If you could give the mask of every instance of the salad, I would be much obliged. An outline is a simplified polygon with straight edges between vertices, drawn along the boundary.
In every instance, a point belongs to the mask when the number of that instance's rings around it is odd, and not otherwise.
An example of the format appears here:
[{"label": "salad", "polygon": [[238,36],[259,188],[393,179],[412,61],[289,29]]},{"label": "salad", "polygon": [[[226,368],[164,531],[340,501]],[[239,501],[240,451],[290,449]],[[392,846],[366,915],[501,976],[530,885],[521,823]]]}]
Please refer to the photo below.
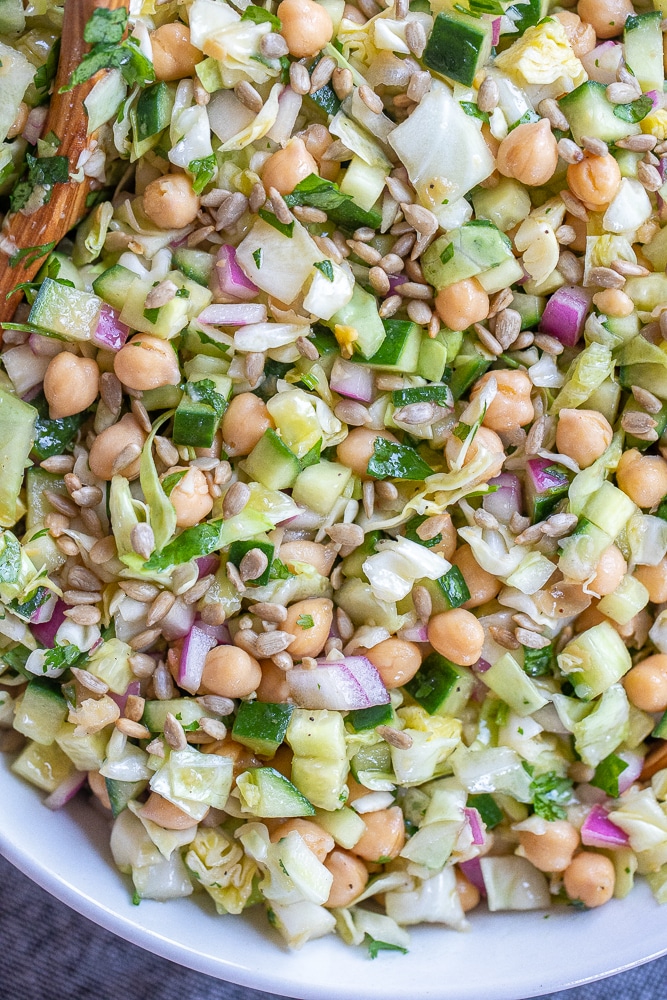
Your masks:
[{"label": "salad", "polygon": [[634,10],[629,0],[580,0],[577,13],[537,0],[394,0],[281,0],[131,0],[131,4],[4,0],[0,4],[0,289],[0,612],[0,742],[16,775],[41,789],[50,810],[84,794],[109,816],[111,852],[136,903],[198,894],[224,916],[258,906],[290,948],[330,933],[376,952],[409,948],[409,926],[431,921],[463,931],[481,900],[491,911],[600,906],[630,893],[636,872],[647,879],[658,902],[667,902],[667,107],[664,95],[663,8]]}]

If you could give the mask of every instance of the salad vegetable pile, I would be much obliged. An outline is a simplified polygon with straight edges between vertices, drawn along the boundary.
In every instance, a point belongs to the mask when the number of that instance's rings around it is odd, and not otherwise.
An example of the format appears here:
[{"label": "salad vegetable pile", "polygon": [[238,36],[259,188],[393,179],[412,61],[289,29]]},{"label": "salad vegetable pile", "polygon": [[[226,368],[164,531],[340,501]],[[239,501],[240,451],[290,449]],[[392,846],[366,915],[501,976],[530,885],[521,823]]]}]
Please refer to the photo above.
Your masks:
[{"label": "salad vegetable pile", "polygon": [[0,0],[0,326],[0,743],[16,775],[42,789],[52,810],[85,793],[109,815],[111,850],[137,901],[207,894],[220,915],[260,906],[290,948],[335,931],[349,944],[406,950],[409,926],[431,921],[462,930],[481,899],[494,911],[601,905],[630,893],[636,871],[647,878],[658,902],[667,902],[667,110],[663,61],[664,0],[635,10],[628,0],[579,0],[578,9],[549,8],[546,0],[352,0],[155,0],[107,1]]}]

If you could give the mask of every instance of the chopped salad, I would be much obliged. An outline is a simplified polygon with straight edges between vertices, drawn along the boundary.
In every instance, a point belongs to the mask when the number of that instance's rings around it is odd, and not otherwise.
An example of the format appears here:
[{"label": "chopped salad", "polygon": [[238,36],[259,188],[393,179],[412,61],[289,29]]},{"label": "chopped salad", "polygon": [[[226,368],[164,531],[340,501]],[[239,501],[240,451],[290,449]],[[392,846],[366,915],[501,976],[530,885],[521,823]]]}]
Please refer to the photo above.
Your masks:
[{"label": "chopped salad", "polygon": [[434,922],[463,931],[482,902],[492,911],[599,906],[629,894],[637,872],[667,902],[667,145],[662,0],[636,11],[628,0],[580,0],[576,12],[538,0],[352,0],[131,0],[130,4],[5,0],[0,5],[0,326],[0,743],[16,775],[41,789],[51,810],[85,794],[109,817],[111,851],[136,903],[198,894],[224,916],[259,906],[290,948],[335,931],[348,944],[405,951],[411,925]]}]

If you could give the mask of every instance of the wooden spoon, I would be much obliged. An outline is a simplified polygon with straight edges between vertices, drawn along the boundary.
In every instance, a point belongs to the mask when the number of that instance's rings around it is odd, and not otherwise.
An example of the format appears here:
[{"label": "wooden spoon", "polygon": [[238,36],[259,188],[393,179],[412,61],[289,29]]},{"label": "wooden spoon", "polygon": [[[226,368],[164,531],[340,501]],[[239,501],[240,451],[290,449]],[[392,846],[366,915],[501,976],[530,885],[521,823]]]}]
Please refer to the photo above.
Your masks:
[{"label": "wooden spoon", "polygon": [[[69,157],[70,172],[74,172],[80,155],[88,144],[87,121],[83,100],[101,74],[65,93],[59,93],[59,89],[66,84],[88,47],[83,38],[84,27],[96,8],[103,7],[111,9],[128,6],[129,0],[65,0],[61,51],[44,133],[54,132],[62,141],[56,153]],[[59,242],[86,214],[86,199],[90,189],[90,181],[86,176],[81,183],[70,181],[54,185],[50,201],[28,217],[17,211],[8,218],[1,234],[12,241],[18,250]],[[10,262],[11,253],[0,250],[0,321],[10,321],[22,297],[22,292],[7,296],[18,283],[31,281],[44,261],[46,254],[31,261],[31,254],[12,266]]]}]

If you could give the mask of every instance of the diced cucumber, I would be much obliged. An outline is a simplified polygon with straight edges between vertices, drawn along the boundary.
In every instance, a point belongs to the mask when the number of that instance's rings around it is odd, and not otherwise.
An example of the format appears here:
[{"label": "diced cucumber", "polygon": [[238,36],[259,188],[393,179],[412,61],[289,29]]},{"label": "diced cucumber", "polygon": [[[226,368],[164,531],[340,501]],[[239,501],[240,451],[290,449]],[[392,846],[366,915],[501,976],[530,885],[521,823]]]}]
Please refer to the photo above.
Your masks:
[{"label": "diced cucumber", "polygon": [[559,107],[567,119],[575,141],[580,144],[583,136],[601,139],[606,142],[615,142],[619,139],[639,133],[641,129],[639,124],[628,122],[614,113],[616,106],[607,100],[605,85],[592,80],[588,80],[572,91],[559,99]]},{"label": "diced cucumber", "polygon": [[[547,464],[546,460],[538,459],[531,459],[528,464],[528,472],[525,483],[526,503],[532,523],[537,523],[546,519],[553,511],[560,501],[567,497],[572,473],[564,467],[556,464]],[[533,475],[532,468],[536,466],[538,471]]]},{"label": "diced cucumber", "polygon": [[[499,228],[502,232],[506,232],[525,219],[530,212],[532,207],[530,199],[525,187],[512,178],[501,177],[497,186],[492,188],[477,187],[471,195],[477,219],[487,219]],[[520,7],[527,6],[521,3]]]},{"label": "diced cucumber", "polygon": [[356,845],[366,830],[366,826],[361,816],[348,806],[332,811],[316,809],[316,820],[319,825],[332,836],[335,842],[341,847],[350,850]]},{"label": "diced cucumber", "polygon": [[388,171],[382,166],[368,164],[358,156],[354,155],[340,184],[341,193],[349,195],[358,206],[366,211],[370,211],[382,193]]},{"label": "diced cucumber", "polygon": [[315,814],[315,807],[294,784],[273,768],[269,767],[254,768],[239,775],[236,780],[236,785],[239,791],[242,806],[254,815],[263,818],[275,818],[311,816]]},{"label": "diced cucumber", "polygon": [[76,726],[65,721],[56,736],[55,741],[63,752],[68,756],[78,770],[84,771],[97,770],[103,765],[106,755],[106,750],[112,727],[107,727],[101,731],[90,734],[74,735]]},{"label": "diced cucumber", "polygon": [[663,739],[663,740],[667,739],[667,711],[665,711],[657,723],[651,734],[653,737]]},{"label": "diced cucumber", "polygon": [[14,525],[23,512],[18,501],[22,486],[25,467],[27,465],[34,437],[37,412],[34,408],[6,390],[0,388],[0,527],[10,527]]},{"label": "diced cucumber", "polygon": [[458,608],[470,600],[471,595],[462,573],[457,566],[452,566],[444,575],[436,580],[435,583],[442,593],[444,599],[445,607],[448,609]]},{"label": "diced cucumber", "polygon": [[477,275],[477,279],[484,289],[490,295],[512,285],[520,280],[524,278],[524,272],[519,261],[511,255],[501,263]]},{"label": "diced cucumber", "polygon": [[617,418],[621,394],[621,387],[619,383],[616,379],[608,378],[587,398],[586,407],[599,412],[613,425]]},{"label": "diced cucumber", "polygon": [[598,608],[602,614],[615,621],[620,625],[625,625],[649,603],[649,592],[645,586],[631,575],[627,574],[621,581],[614,592],[603,597],[598,604]]},{"label": "diced cucumber", "polygon": [[349,768],[347,759],[343,718],[340,713],[323,710],[309,710],[297,709],[293,712],[286,734],[286,740],[294,752],[292,767],[292,780],[302,793],[314,805],[324,809],[335,810],[345,803],[347,795],[346,780]]},{"label": "diced cucumber", "polygon": [[215,259],[213,255],[207,252],[183,247],[175,250],[173,258],[173,265],[190,279],[207,288],[215,266]]},{"label": "diced cucumber", "polygon": [[513,257],[510,240],[490,221],[481,219],[470,222],[438,239],[430,246],[423,256],[422,263],[425,279],[438,290],[463,279],[468,278],[497,267]]},{"label": "diced cucumber", "polygon": [[643,247],[643,252],[657,271],[664,271],[667,266],[667,226],[658,231],[651,241]]},{"label": "diced cucumber", "polygon": [[239,707],[232,731],[232,739],[248,747],[255,753],[266,757],[273,757],[279,746],[283,743],[294,707],[288,704],[256,702],[242,702]]},{"label": "diced cucumber", "polygon": [[[278,436],[273,429],[268,428],[245,460],[245,471],[254,480],[260,483],[268,489],[279,490],[290,488],[294,486],[300,473],[301,466],[297,457]],[[320,468],[314,466],[310,468]]]},{"label": "diced cucumber", "polygon": [[187,325],[189,308],[188,299],[176,295],[157,310],[157,314],[153,320],[154,310],[146,308],[146,299],[153,286],[152,282],[137,277],[126,290],[119,320],[134,330],[155,335],[164,339],[172,339]]},{"label": "diced cucumber", "polygon": [[459,400],[471,385],[475,382],[487,371],[491,364],[490,360],[479,355],[459,355],[455,360],[449,384],[454,400]]},{"label": "diced cucumber", "polygon": [[333,331],[337,325],[354,328],[357,332],[357,338],[354,342],[355,353],[359,353],[364,359],[371,359],[380,349],[385,339],[385,328],[378,312],[377,301],[374,296],[364,290],[359,284],[355,283],[353,295],[349,302],[335,313],[328,322]]},{"label": "diced cucumber", "polygon": [[167,713],[173,714],[185,727],[197,721],[203,716],[210,716],[211,713],[207,712],[194,698],[182,698],[178,699],[156,700],[147,700],[144,707],[144,711],[141,721],[151,732],[163,732]]},{"label": "diced cucumber", "polygon": [[113,816],[115,819],[127,806],[128,802],[137,798],[145,789],[148,783],[147,780],[133,781],[124,781],[116,779],[104,778]]},{"label": "diced cucumber", "polygon": [[531,329],[537,326],[546,305],[546,297],[534,295],[530,295],[513,290],[513,298],[509,307],[518,312],[521,318],[521,330]]},{"label": "diced cucumber", "polygon": [[58,335],[65,340],[76,342],[90,340],[97,326],[101,304],[101,300],[97,295],[72,288],[46,277],[30,312],[28,322],[40,328]]},{"label": "diced cucumber", "polygon": [[320,462],[305,469],[298,474],[294,483],[292,497],[295,502],[310,508],[315,512],[323,516],[329,514],[335,503],[343,493],[349,482],[351,475],[351,470],[339,463],[322,460]]},{"label": "diced cucumber", "polygon": [[183,395],[182,389],[178,386],[163,386],[155,389],[145,390],[142,396],[142,403],[148,411],[171,409],[175,409],[180,402]]},{"label": "diced cucumber", "polygon": [[421,340],[417,369],[417,374],[431,381],[437,382],[443,379],[447,363],[447,347],[436,339],[425,337]]},{"label": "diced cucumber", "polygon": [[75,769],[71,760],[60,748],[56,743],[46,747],[32,741],[26,745],[11,766],[12,771],[32,784],[49,793],[54,791]]},{"label": "diced cucumber", "polygon": [[393,717],[393,710],[390,702],[384,705],[374,706],[370,708],[354,710],[347,715],[346,720],[356,732],[373,729],[377,726],[389,724]]},{"label": "diced cucumber", "polygon": [[663,15],[659,9],[643,13],[630,15],[625,21],[624,32],[625,64],[634,74],[644,92],[655,90],[662,93],[664,82],[663,51],[663,38],[661,27]]},{"label": "diced cucumber", "polygon": [[93,282],[93,288],[96,294],[120,313],[125,302],[130,287],[138,276],[131,270],[119,264],[115,264],[97,277]]},{"label": "diced cucumber", "polygon": [[71,258],[62,253],[55,251],[50,254],[40,269],[35,280],[39,282],[43,281],[46,277],[56,277],[61,281],[66,280],[72,282],[75,288],[83,290],[84,286],[81,274],[77,266],[73,263]]},{"label": "diced cucumber", "polygon": [[267,558],[267,566],[260,576],[246,582],[253,586],[266,586],[269,581],[274,554],[274,547],[265,536],[250,539],[233,541],[229,548],[228,561],[238,568],[246,554],[253,549],[257,549],[265,554]]},{"label": "diced cucumber", "polygon": [[526,674],[513,656],[509,652],[504,655],[484,673],[484,683],[519,716],[528,716],[546,705],[547,701],[533,682]]},{"label": "diced cucumber", "polygon": [[561,551],[558,566],[564,576],[570,579],[583,582],[594,574],[600,558],[605,549],[613,543],[613,538],[605,531],[593,524],[586,518],[582,517],[571,535],[560,542]]},{"label": "diced cucumber", "polygon": [[474,675],[467,668],[455,664],[437,652],[433,652],[426,658],[413,678],[405,686],[410,695],[431,715],[453,716],[463,710],[472,692],[475,682]]},{"label": "diced cucumber", "polygon": [[208,403],[192,400],[184,392],[178,405],[174,418],[172,439],[175,444],[199,448],[211,448],[220,423],[221,417]]},{"label": "diced cucumber", "polygon": [[566,645],[558,657],[559,666],[574,686],[577,697],[586,700],[595,698],[617,683],[630,669],[632,665],[630,654],[623,640],[609,622],[605,621],[583,632]]},{"label": "diced cucumber", "polygon": [[60,455],[69,450],[79,428],[85,419],[85,411],[79,414],[52,420],[49,416],[49,406],[42,392],[41,393],[30,402],[37,409],[38,417],[35,427],[33,453],[41,462],[54,455]]},{"label": "diced cucumber", "polygon": [[[659,438],[667,429],[667,403],[663,403],[662,407],[658,413],[653,413],[652,417],[656,422],[654,429]],[[636,449],[642,451],[647,450],[653,442],[644,439],[638,438],[626,432],[625,437],[625,447],[628,449]],[[644,412],[639,403],[631,396],[627,401],[623,411],[624,414],[632,412]]]},{"label": "diced cucumber", "polygon": [[[514,26],[517,30],[519,36],[523,34],[527,28],[535,25],[545,17],[547,16],[549,9],[549,0],[527,0],[527,2],[518,3],[507,8],[507,13],[511,12],[512,20]],[[509,36],[510,40],[514,40],[517,36],[513,34]]]},{"label": "diced cucumber", "polygon": [[383,741],[372,745],[363,747],[353,756],[350,762],[350,769],[355,780],[372,790],[392,790],[396,781],[393,769],[390,745]]},{"label": "diced cucumber", "polygon": [[[375,354],[361,363],[370,367],[390,371],[398,371],[406,373],[416,372],[422,340],[422,331],[418,325],[406,320],[389,319],[382,322],[385,333],[385,339]],[[362,360],[354,356],[351,360],[356,361]]]},{"label": "diced cucumber", "polygon": [[5,35],[17,34],[23,31],[25,27],[25,13],[22,0],[0,0],[0,34]]},{"label": "diced cucumber", "polygon": [[44,746],[51,746],[68,712],[67,705],[58,687],[51,681],[40,677],[30,681],[21,700],[17,705],[13,723],[14,728],[27,737]]},{"label": "diced cucumber", "polygon": [[465,13],[465,8],[461,7],[462,14],[454,10],[445,12],[441,11],[436,16],[432,31],[422,58],[424,63],[429,69],[450,79],[471,87],[476,75],[486,62],[491,52],[492,40],[492,25],[490,20],[477,17]]},{"label": "diced cucumber", "polygon": [[170,124],[174,103],[174,92],[166,82],[162,81],[141,91],[136,107],[136,137],[140,143],[158,134]]},{"label": "diced cucumber", "polygon": [[632,500],[624,493],[608,481],[604,481],[598,490],[589,497],[583,509],[582,515],[613,538],[618,536],[637,509]]},{"label": "diced cucumber", "polygon": [[363,564],[368,556],[372,554],[376,551],[376,546],[381,536],[380,531],[371,531],[366,533],[363,542],[351,553],[342,560],[341,565],[341,571],[345,577],[349,577],[366,578],[363,569]]}]

